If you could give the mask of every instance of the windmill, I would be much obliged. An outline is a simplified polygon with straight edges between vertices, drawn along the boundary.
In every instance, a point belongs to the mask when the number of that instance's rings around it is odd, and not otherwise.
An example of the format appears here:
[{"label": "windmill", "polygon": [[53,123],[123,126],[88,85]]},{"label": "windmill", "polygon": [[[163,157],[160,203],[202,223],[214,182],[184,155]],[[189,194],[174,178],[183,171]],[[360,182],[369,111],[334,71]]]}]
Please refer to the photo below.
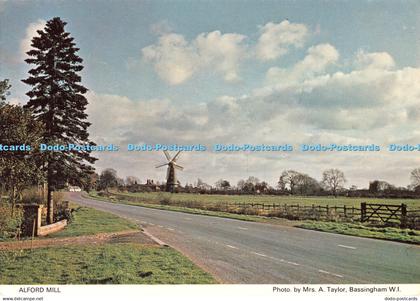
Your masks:
[{"label": "windmill", "polygon": [[168,165],[166,179],[166,191],[171,192],[175,192],[178,185],[178,182],[177,182],[175,169],[182,170],[183,170],[183,167],[177,164],[176,161],[178,158],[181,151],[178,151],[175,156],[172,159],[167,151],[165,149],[164,152],[165,156],[168,161],[169,162],[159,165],[155,167],[158,168]]}]

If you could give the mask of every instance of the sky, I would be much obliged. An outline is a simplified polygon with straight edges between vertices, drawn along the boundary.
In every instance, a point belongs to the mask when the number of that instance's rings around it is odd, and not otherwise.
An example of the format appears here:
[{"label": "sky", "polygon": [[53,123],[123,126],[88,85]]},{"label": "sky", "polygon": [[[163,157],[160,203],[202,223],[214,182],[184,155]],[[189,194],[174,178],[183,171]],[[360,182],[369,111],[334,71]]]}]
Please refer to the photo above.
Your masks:
[{"label": "sky", "polygon": [[[235,152],[229,153],[183,152],[178,163],[186,168],[179,175],[180,183],[193,183],[198,177],[211,185],[222,177],[233,183],[253,175],[275,186],[282,171],[288,169],[300,171],[320,180],[324,169],[337,168],[345,173],[348,186],[367,187],[370,180],[381,179],[403,187],[410,183],[410,170],[420,166],[419,153],[391,153],[386,150],[387,144],[420,144],[420,17],[420,1],[114,1],[99,0],[79,1],[20,1],[0,0],[0,78],[9,78],[12,87],[8,102],[24,104],[28,101],[27,92],[30,88],[22,83],[30,67],[24,62],[31,40],[49,19],[58,16],[68,23],[66,29],[74,37],[85,67],[81,74],[83,84],[90,90],[87,94],[91,139],[98,144],[115,143],[123,148],[127,143],[194,144],[200,143],[210,147],[214,144],[291,144],[298,148],[301,143],[345,144],[364,145],[375,143],[383,148],[382,152],[333,152],[323,153]],[[140,178],[143,183],[148,178],[164,181],[165,169],[155,169],[155,165],[164,162],[163,152],[131,152],[121,151],[116,153],[93,153],[99,159],[95,165],[99,172],[108,167],[115,168],[121,177],[132,175]]]}]

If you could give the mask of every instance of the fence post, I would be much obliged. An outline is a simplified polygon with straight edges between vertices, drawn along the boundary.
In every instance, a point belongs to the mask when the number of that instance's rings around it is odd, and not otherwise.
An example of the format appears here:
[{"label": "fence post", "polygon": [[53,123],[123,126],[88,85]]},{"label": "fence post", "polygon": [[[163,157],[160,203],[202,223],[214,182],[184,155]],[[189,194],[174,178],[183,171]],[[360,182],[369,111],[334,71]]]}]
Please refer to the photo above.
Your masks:
[{"label": "fence post", "polygon": [[407,226],[407,205],[405,204],[401,204],[401,214],[400,227],[402,228],[406,228]]},{"label": "fence post", "polygon": [[347,218],[347,212],[346,205],[344,205],[344,217]]},{"label": "fence post", "polygon": [[364,222],[366,218],[366,202],[362,202],[361,205],[361,222]]}]

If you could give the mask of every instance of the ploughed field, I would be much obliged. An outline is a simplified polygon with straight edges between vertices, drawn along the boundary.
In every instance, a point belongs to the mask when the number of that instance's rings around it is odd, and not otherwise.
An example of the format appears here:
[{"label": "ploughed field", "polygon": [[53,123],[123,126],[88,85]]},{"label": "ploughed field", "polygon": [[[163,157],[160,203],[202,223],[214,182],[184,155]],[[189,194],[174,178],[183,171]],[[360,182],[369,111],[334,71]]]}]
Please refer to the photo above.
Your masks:
[{"label": "ploughed field", "polygon": [[147,202],[154,201],[157,203],[161,202],[165,200],[172,201],[193,201],[207,203],[216,203],[220,202],[235,203],[252,203],[259,204],[294,205],[296,204],[308,206],[312,205],[331,206],[346,206],[360,208],[361,202],[380,204],[399,205],[402,203],[406,204],[409,210],[420,209],[420,199],[397,199],[375,198],[327,197],[329,196],[315,197],[285,196],[259,195],[211,195],[203,194],[175,193],[173,194],[165,192],[143,192],[141,193],[114,193],[118,195],[130,197],[131,201]]}]

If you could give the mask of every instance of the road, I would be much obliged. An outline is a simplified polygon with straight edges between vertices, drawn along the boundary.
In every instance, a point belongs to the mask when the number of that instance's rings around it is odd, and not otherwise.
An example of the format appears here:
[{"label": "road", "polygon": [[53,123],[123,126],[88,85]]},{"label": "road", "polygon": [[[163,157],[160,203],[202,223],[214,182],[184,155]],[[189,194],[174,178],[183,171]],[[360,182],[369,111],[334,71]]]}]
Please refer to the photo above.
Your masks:
[{"label": "road", "polygon": [[420,246],[327,233],[282,226],[198,215],[111,203],[85,198],[79,193],[67,193],[68,199],[76,203],[112,213],[139,223],[151,234],[183,253],[204,269],[211,273],[222,283],[310,284],[330,283],[334,284],[379,283],[420,283]]}]

